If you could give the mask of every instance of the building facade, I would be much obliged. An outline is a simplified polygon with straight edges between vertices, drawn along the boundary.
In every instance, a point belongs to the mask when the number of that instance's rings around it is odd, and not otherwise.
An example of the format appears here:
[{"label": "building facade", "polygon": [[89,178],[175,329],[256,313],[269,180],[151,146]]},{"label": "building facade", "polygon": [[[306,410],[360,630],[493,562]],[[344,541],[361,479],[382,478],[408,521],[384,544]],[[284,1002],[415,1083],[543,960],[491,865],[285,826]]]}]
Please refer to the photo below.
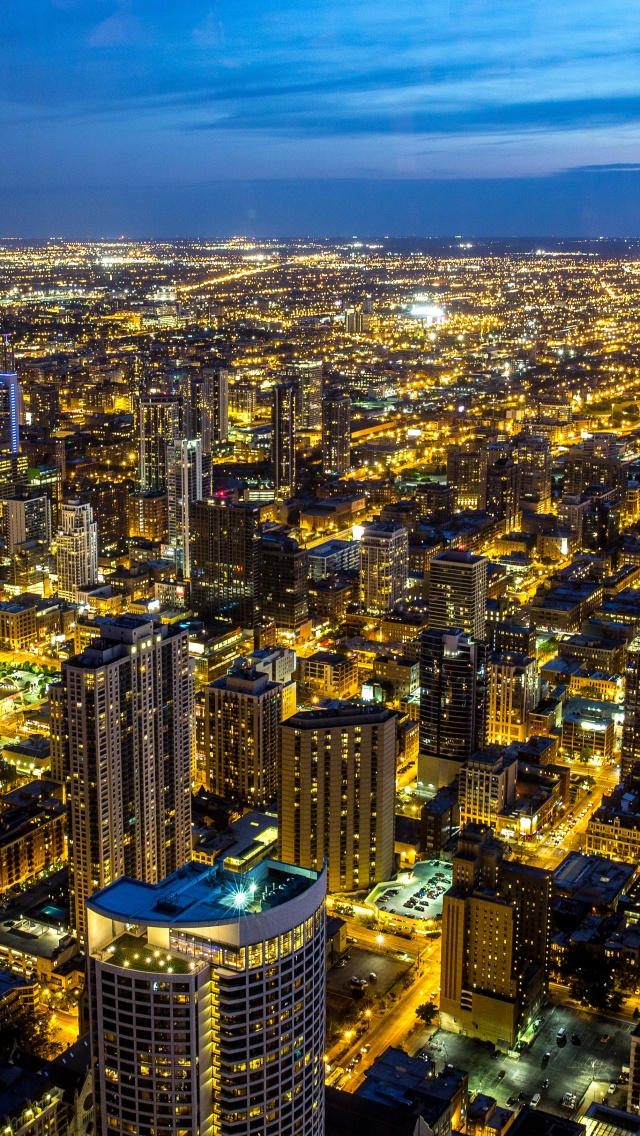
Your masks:
[{"label": "building facade", "polygon": [[429,567],[429,627],[444,630],[458,627],[476,639],[484,640],[486,623],[487,579],[488,559],[464,549],[451,549],[431,559]]},{"label": "building facade", "polygon": [[329,891],[346,891],[371,887],[375,883],[390,878],[394,861],[394,819],[396,743],[396,715],[388,709],[336,702],[333,706],[294,714],[281,725],[282,752],[279,770],[279,855],[303,866],[320,870],[326,856]]},{"label": "building facade", "polygon": [[191,721],[193,713],[193,680],[190,672],[188,631],[174,626],[156,625],[145,617],[127,615],[101,621],[98,637],[83,652],[63,664],[60,682],[50,686],[52,774],[65,786],[69,812],[68,850],[72,922],[79,935],[85,937],[85,902],[95,890],[126,874],[153,883],[184,862],[190,855],[190,827]]},{"label": "building facade", "polygon": [[405,595],[408,576],[408,533],[406,528],[395,522],[380,522],[366,527],[362,536],[360,547],[360,598],[367,610],[373,614],[382,614],[391,610]]},{"label": "building facade", "polygon": [[260,507],[256,505],[228,502],[217,498],[198,502],[190,510],[191,541],[190,560],[192,604],[199,615],[231,621],[246,629],[254,629],[260,621]]},{"label": "building facade", "polygon": [[275,800],[277,786],[277,762],[280,724],[282,719],[282,684],[271,680],[268,675],[251,664],[249,660],[239,659],[227,674],[204,688],[204,723],[205,775],[207,787],[221,797],[239,798],[243,803],[253,808],[261,808]]},{"label": "building facade", "polygon": [[486,741],[487,689],[486,647],[461,630],[429,630],[421,634],[420,675],[420,749],[418,763],[418,779],[421,784],[438,788],[451,783],[464,763],[477,751],[484,748]]},{"label": "building facade", "polygon": [[57,558],[58,592],[61,599],[75,600],[78,588],[88,584],[96,584],[98,574],[98,541],[97,524],[94,520],[92,507],[88,504],[76,500],[63,503],[60,513],[60,527],[56,536]]}]

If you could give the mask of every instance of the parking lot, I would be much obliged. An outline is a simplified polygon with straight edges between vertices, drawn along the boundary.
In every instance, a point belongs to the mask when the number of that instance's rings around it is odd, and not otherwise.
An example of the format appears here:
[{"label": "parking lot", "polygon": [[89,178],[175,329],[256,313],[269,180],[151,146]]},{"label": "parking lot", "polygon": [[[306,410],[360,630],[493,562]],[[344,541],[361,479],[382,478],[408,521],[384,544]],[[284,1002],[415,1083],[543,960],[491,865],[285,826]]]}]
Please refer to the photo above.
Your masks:
[{"label": "parking lot", "polygon": [[[468,1070],[470,1090],[483,1092],[496,1098],[499,1104],[514,1107],[521,1093],[528,1102],[537,1091],[541,1096],[540,1107],[552,1112],[567,1114],[560,1103],[564,1092],[576,1093],[579,1105],[586,1093],[585,1105],[606,1095],[609,1083],[617,1082],[623,1065],[628,1065],[632,1024],[608,1019],[598,1020],[595,1016],[565,1007],[553,1006],[543,1012],[541,1026],[529,1049],[516,1060],[502,1055],[496,1060],[492,1056],[493,1047],[472,1039],[439,1030],[432,1037],[427,1050],[434,1059]],[[608,1100],[616,1107],[626,1107],[626,1087],[620,1087]],[[566,1032],[566,1044],[558,1046],[557,1033],[562,1026]],[[574,1033],[580,1038],[581,1045],[573,1044],[571,1038]],[[546,1078],[550,1082],[547,1088],[541,1087]],[[551,1053],[548,1061],[543,1060],[546,1052]]]},{"label": "parking lot", "polygon": [[[369,999],[386,994],[400,976],[410,969],[410,963],[400,961],[385,954],[380,954],[354,946],[347,953],[346,965],[334,964],[327,973],[327,1001],[337,1009],[344,1008],[345,1002],[353,999],[353,987],[350,979],[354,977],[367,981],[367,985],[363,992],[364,999]],[[370,979],[371,972],[377,976],[375,980]]]},{"label": "parking lot", "polygon": [[376,887],[366,900],[368,904],[375,903],[380,912],[419,919],[431,919],[442,913],[442,896],[451,885],[451,864],[443,861],[431,860],[417,862],[411,871],[401,873],[396,880]]}]

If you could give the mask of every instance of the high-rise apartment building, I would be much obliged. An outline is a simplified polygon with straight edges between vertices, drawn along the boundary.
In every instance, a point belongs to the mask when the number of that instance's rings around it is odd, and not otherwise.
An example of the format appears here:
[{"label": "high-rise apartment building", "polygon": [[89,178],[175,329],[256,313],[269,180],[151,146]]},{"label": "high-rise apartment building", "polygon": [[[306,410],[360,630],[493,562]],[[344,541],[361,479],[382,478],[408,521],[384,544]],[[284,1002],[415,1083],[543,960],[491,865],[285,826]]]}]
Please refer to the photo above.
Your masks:
[{"label": "high-rise apartment building", "polygon": [[453,883],[443,900],[440,1019],[443,1028],[491,1042],[504,1051],[514,1048],[519,1037],[546,997],[549,960],[552,874],[544,870],[502,861],[502,846],[493,839],[489,829],[475,824],[462,830],[453,863]]},{"label": "high-rise apartment building", "polygon": [[91,505],[75,500],[64,502],[60,511],[60,527],[56,536],[57,557],[58,593],[61,599],[75,600],[78,588],[83,585],[96,583],[98,572],[98,543],[97,524],[93,518],[93,511]]},{"label": "high-rise apartment building", "polygon": [[181,402],[178,397],[159,395],[143,395],[139,401],[140,461],[140,482],[141,490],[167,491],[167,465],[169,448],[181,435]]},{"label": "high-rise apartment building", "polygon": [[360,545],[360,597],[367,610],[373,614],[382,614],[392,609],[405,595],[408,576],[408,530],[397,522],[392,521],[375,523],[365,528]]},{"label": "high-rise apartment building", "polygon": [[190,672],[188,630],[156,624],[142,616],[123,615],[99,622],[99,636],[80,654],[63,663],[60,682],[50,686],[52,750],[52,773],[65,787],[69,810],[69,875],[73,925],[82,938],[86,934],[85,903],[95,890],[126,874],[153,884],[185,862],[190,856],[190,812],[191,720],[193,708],[193,681]]},{"label": "high-rise apartment building", "polygon": [[488,559],[464,549],[450,549],[431,559],[429,566],[429,627],[444,630],[457,627],[478,640],[485,639]]},{"label": "high-rise apartment building", "polygon": [[52,533],[50,500],[47,495],[37,492],[22,494],[0,500],[0,507],[2,511],[2,528],[6,553],[13,556],[18,545],[34,540],[44,543],[48,548],[51,544]]},{"label": "high-rise apartment building", "polygon": [[460,769],[458,791],[461,827],[471,824],[480,824],[490,828],[499,837],[508,811],[515,804],[518,762],[515,756],[497,749],[480,751],[472,756]]},{"label": "high-rise apartment building", "polygon": [[462,766],[475,752],[484,748],[486,741],[487,684],[486,663],[486,647],[461,630],[430,629],[421,635],[420,674],[420,748],[418,762],[418,780],[422,785],[438,788],[452,782]]},{"label": "high-rise apartment building", "polygon": [[487,730],[489,742],[507,746],[514,741],[524,742],[529,736],[528,717],[538,701],[538,682],[537,663],[535,658],[510,651],[490,653],[488,665],[488,707]]},{"label": "high-rise apartment building", "polygon": [[182,439],[172,443],[168,451],[167,474],[167,516],[169,541],[175,550],[176,567],[185,579],[190,579],[190,514],[196,501],[201,500],[203,495],[202,452],[202,442],[199,437],[190,440]]},{"label": "high-rise apartment building", "polygon": [[296,476],[295,433],[296,383],[283,383],[276,385],[273,389],[271,457],[275,496],[278,500],[295,496]]},{"label": "high-rise apartment building", "polygon": [[268,621],[273,620],[278,630],[286,633],[289,638],[296,638],[309,616],[308,606],[309,584],[309,556],[307,550],[300,547],[294,539],[281,534],[268,532],[263,535],[261,545],[261,607],[263,619]]},{"label": "high-rise apartment building", "polygon": [[167,539],[168,527],[168,501],[166,493],[158,490],[148,490],[130,496],[128,504],[129,530],[129,537],[140,537],[153,542],[163,542]]},{"label": "high-rise apartment building", "polygon": [[322,361],[296,361],[288,364],[285,368],[285,376],[296,383],[296,429],[301,432],[313,432],[321,429],[322,415],[321,411],[323,378],[322,373]]},{"label": "high-rise apartment building", "polygon": [[351,428],[351,401],[348,395],[335,391],[324,398],[322,404],[322,457],[323,473],[330,475],[340,475],[350,468]]},{"label": "high-rise apartment building", "polygon": [[487,491],[487,453],[485,449],[456,448],[447,449],[447,483],[453,490],[455,497],[455,506],[457,511],[468,510],[482,510],[486,509]]},{"label": "high-rise apartment building", "polygon": [[625,669],[625,692],[620,774],[623,781],[631,778],[637,783],[640,779],[640,635],[628,645]]},{"label": "high-rise apartment building", "polygon": [[95,1129],[98,1136],[247,1136],[324,1136],[325,951],[325,874],[268,859],[247,871],[235,871],[218,860],[213,868],[192,861],[153,887],[133,879],[119,880],[91,897],[88,906],[88,979],[94,1073]]},{"label": "high-rise apartment building", "polygon": [[232,621],[243,628],[252,629],[258,625],[260,617],[260,506],[242,503],[231,503],[217,498],[196,502],[190,512],[190,523],[192,538],[190,557],[191,587],[192,604],[199,615]]},{"label": "high-rise apartment building", "polygon": [[544,437],[521,435],[514,453],[514,459],[518,467],[519,499],[523,502],[535,503],[538,513],[547,511],[551,496],[551,482],[552,460],[550,440]]},{"label": "high-rise apartment building", "polygon": [[321,868],[326,856],[329,891],[347,891],[371,887],[376,882],[390,879],[394,861],[395,764],[397,719],[393,711],[375,706],[336,702],[330,706],[294,714],[282,724],[278,796],[279,856],[309,868]]},{"label": "high-rise apartment building", "polygon": [[274,801],[277,789],[277,765],[280,725],[282,718],[282,684],[270,680],[269,676],[246,659],[238,659],[228,673],[204,688],[204,736],[206,784],[218,796],[237,798],[250,807],[260,809]]}]

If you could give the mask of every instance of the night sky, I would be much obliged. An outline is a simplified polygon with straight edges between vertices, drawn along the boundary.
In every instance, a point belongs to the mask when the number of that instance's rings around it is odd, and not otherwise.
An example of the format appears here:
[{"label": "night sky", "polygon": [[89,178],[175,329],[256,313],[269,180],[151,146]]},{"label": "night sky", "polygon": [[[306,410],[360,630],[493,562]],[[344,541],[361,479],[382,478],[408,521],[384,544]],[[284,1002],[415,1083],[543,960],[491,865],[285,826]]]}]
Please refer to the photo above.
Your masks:
[{"label": "night sky", "polygon": [[1,91],[0,236],[190,236],[241,233],[299,235],[475,233],[485,235],[638,235],[640,231],[640,16],[635,0],[234,0],[4,0],[0,6],[0,73]]}]

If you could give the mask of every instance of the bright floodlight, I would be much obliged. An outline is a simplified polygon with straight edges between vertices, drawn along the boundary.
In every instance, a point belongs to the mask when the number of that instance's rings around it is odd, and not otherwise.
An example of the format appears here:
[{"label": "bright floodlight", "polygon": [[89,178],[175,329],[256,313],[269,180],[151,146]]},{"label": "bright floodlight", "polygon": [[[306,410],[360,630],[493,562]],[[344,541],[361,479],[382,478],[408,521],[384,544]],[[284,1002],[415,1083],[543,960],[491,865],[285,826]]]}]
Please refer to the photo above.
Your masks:
[{"label": "bright floodlight", "polygon": [[239,891],[234,894],[233,901],[235,906],[239,908],[243,908],[247,901],[247,893],[243,891]]}]

